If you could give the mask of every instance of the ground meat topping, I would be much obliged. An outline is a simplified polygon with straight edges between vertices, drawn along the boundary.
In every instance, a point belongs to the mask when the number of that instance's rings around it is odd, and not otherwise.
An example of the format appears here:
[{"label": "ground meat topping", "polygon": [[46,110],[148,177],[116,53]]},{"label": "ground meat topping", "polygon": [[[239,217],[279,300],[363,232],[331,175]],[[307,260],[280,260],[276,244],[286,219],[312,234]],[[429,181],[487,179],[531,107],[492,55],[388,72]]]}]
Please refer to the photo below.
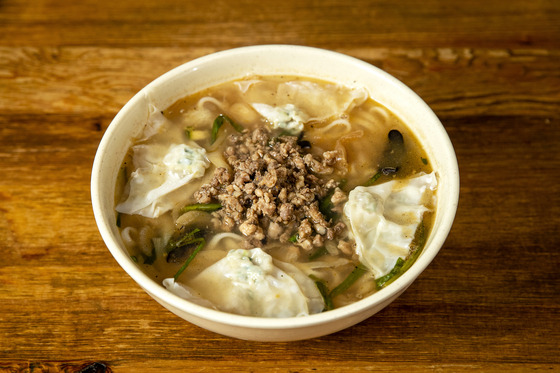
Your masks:
[{"label": "ground meat topping", "polygon": [[[337,151],[328,151],[318,158],[303,150],[295,136],[284,136],[272,137],[269,129],[261,127],[250,132],[229,135],[224,157],[231,169],[217,168],[211,181],[200,188],[194,195],[198,203],[207,203],[218,200],[224,208],[213,213],[215,222],[219,221],[223,230],[231,231],[234,225],[255,246],[262,245],[267,238],[264,232],[268,233],[268,238],[285,242],[290,241],[306,250],[310,250],[315,246],[323,246],[325,239],[332,240],[340,238],[347,228],[343,222],[332,222],[319,210],[319,201],[339,185],[334,179],[329,177],[337,160]],[[345,201],[348,196],[338,187],[334,195],[338,203]]]}]

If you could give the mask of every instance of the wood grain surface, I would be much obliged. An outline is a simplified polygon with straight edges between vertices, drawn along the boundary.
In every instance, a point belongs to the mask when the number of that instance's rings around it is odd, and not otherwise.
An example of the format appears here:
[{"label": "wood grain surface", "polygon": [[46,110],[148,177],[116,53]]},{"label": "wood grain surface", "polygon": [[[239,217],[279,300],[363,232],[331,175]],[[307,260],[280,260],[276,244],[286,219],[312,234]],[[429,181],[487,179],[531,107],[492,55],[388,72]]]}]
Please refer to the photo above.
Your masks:
[{"label": "wood grain surface", "polygon": [[[560,2],[554,0],[398,1],[206,1],[164,0],[134,1],[0,0],[0,371],[133,372],[194,371],[226,372],[399,371],[501,372],[560,371],[560,185]],[[358,325],[329,336],[293,343],[260,343],[230,339],[189,324],[158,305],[131,280],[111,256],[98,233],[91,208],[89,183],[92,163],[100,138],[117,111],[140,89],[165,71],[200,56],[233,47],[269,43],[296,44],[326,48],[355,56],[389,72],[416,91],[439,115],[456,149],[461,175],[461,196],[455,224],[440,254],[415,283],[389,307]]]}]

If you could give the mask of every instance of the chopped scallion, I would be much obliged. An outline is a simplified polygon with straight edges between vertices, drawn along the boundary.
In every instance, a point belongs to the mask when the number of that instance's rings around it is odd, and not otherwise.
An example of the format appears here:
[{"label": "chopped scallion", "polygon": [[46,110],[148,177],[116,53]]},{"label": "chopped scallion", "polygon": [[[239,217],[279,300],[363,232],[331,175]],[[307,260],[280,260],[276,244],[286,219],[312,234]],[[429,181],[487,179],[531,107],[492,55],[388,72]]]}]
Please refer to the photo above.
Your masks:
[{"label": "chopped scallion", "polygon": [[195,204],[184,206],[180,211],[181,215],[189,211],[196,211],[213,212],[218,210],[222,208],[222,205],[219,203],[210,203],[206,204]]},{"label": "chopped scallion", "polygon": [[411,253],[406,260],[399,258],[396,263],[393,269],[386,275],[379,278],[375,280],[378,290],[386,286],[394,281],[411,267],[417,259],[424,247],[426,238],[425,231],[425,227],[422,221],[417,229],[415,236],[416,238],[416,243],[415,247]]},{"label": "chopped scallion", "polygon": [[219,114],[214,121],[213,124],[211,135],[211,140],[210,144],[213,144],[216,140],[217,139],[219,130],[224,123],[224,121],[227,121],[237,132],[241,132],[243,131],[243,127],[236,123],[230,118],[226,115],[222,114]]},{"label": "chopped scallion", "polygon": [[192,241],[192,240],[200,237],[196,237],[199,232],[201,232],[200,229],[196,228],[191,231],[186,233],[177,239],[173,240],[172,238],[167,244],[165,252],[168,253],[173,249],[179,247],[194,243],[190,241]]},{"label": "chopped scallion", "polygon": [[182,266],[174,276],[174,281],[177,281],[178,278],[183,272],[198,253],[204,246],[205,242],[204,238],[200,238],[193,240],[192,244],[193,243],[198,243],[198,245],[194,251],[190,255]]},{"label": "chopped scallion", "polygon": [[360,264],[354,268],[354,269],[341,283],[330,292],[330,297],[333,299],[347,290],[362,276],[368,271],[363,265]]},{"label": "chopped scallion", "polygon": [[365,184],[365,186],[370,186],[374,184],[381,176],[383,174],[380,172],[378,172],[370,178]]},{"label": "chopped scallion", "polygon": [[185,128],[185,134],[187,138],[187,139],[191,139],[191,136],[194,129],[194,128],[189,126]]},{"label": "chopped scallion", "polygon": [[405,262],[402,258],[399,257],[395,265],[391,271],[387,274],[375,280],[378,289],[391,282],[400,274],[403,266]]},{"label": "chopped scallion", "polygon": [[[337,189],[333,187],[319,202],[319,209],[322,214],[326,217],[326,220],[334,220],[338,218],[338,213],[333,211],[334,205],[332,202],[332,198],[335,193]],[[347,183],[347,179],[341,179],[337,187],[341,189],[345,187]]]},{"label": "chopped scallion", "polygon": [[323,298],[325,305],[325,307],[323,311],[326,311],[334,309],[334,307],[331,296],[330,295],[327,287],[322,280],[317,277],[313,275],[308,276],[314,281],[320,293]]},{"label": "chopped scallion", "polygon": [[329,192],[324,198],[319,201],[319,211],[325,216],[327,221],[330,220],[334,219],[336,217],[336,213],[333,212],[332,209],[334,206],[331,200],[336,190],[336,188],[332,188]]}]

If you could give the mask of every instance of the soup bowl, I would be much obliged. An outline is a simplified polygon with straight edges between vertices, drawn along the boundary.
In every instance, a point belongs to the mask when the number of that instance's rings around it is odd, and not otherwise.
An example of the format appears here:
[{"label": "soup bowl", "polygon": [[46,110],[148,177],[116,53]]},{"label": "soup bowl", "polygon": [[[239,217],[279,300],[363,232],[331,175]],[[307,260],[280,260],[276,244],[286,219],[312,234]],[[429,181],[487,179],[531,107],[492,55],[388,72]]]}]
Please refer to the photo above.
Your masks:
[{"label": "soup bowl", "polygon": [[[99,145],[93,166],[91,182],[91,193],[94,215],[101,235],[109,250],[119,264],[133,280],[161,305],[188,322],[217,333],[241,339],[261,341],[291,341],[323,336],[354,325],[370,317],[388,305],[406,290],[431,262],[442,246],[451,228],[457,208],[459,192],[459,173],[455,153],[446,131],[434,113],[418,95],[391,75],[361,60],[331,51],[308,47],[283,45],[265,45],[239,48],[211,54],[186,63],[160,76],[135,95],[118,113],[106,131]],[[148,117],[151,104],[159,108],[165,108],[181,98],[221,83],[253,75],[286,75],[308,77],[350,86],[366,87],[372,98],[388,108],[408,126],[423,146],[438,177],[437,201],[433,226],[421,254],[411,268],[385,288],[355,303],[333,310],[308,316],[285,318],[260,318],[237,315],[206,308],[178,297],[147,276],[131,258],[124,245],[116,223],[115,200],[115,185],[122,161],[134,138],[140,134]]]}]

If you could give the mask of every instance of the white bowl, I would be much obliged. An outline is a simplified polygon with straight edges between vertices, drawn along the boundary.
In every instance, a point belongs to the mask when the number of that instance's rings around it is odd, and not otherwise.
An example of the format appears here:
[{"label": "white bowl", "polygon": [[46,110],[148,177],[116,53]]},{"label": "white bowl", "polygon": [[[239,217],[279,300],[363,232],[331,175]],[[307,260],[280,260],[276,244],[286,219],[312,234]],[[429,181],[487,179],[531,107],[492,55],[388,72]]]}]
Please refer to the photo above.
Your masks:
[{"label": "white bowl", "polygon": [[[131,99],[116,116],[103,136],[94,161],[91,184],[92,202],[97,225],[104,241],[118,263],[146,292],[167,309],[189,322],[217,333],[242,339],[262,341],[293,341],[327,335],[358,323],[380,311],[405,291],[435,257],[447,237],[456,213],[459,191],[459,175],[456,157],[451,143],[443,126],[431,109],[411,90],[399,81],[383,71],[358,59],[330,51],[307,47],[282,45],[266,45],[240,48],[216,53],[183,64],[154,80]],[[366,86],[372,98],[384,105],[405,122],[424,146],[433,168],[439,175],[434,225],[422,253],[411,268],[387,287],[360,301],[335,310],[298,318],[259,318],[235,315],[198,306],[171,293],[148,277],[131,259],[124,246],[117,227],[114,207],[116,178],[121,164],[133,137],[139,134],[148,116],[148,104],[150,100],[159,108],[165,108],[180,98],[218,84],[250,75],[295,75],[321,79],[351,86]]]}]

